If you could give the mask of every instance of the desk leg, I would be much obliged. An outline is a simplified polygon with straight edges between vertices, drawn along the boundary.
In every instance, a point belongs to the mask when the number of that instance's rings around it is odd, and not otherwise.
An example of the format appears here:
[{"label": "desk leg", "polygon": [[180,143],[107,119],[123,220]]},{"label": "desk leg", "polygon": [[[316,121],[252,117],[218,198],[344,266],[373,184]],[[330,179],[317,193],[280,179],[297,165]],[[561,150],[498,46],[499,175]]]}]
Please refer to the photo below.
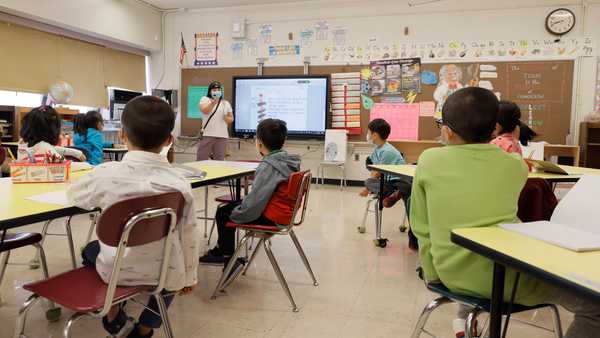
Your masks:
[{"label": "desk leg", "polygon": [[494,263],[493,277],[492,296],[491,300],[490,323],[490,338],[501,338],[502,322],[502,307],[504,295],[505,273],[505,267],[497,263]]},{"label": "desk leg", "polygon": [[235,197],[236,201],[241,201],[241,178],[237,178],[235,182]]},{"label": "desk leg", "polygon": [[380,180],[380,185],[379,189],[377,205],[375,215],[376,221],[375,219],[376,227],[376,238],[374,241],[375,245],[383,248],[387,246],[387,239],[382,237],[382,215],[384,207],[383,204],[384,189],[385,175],[381,173]]}]

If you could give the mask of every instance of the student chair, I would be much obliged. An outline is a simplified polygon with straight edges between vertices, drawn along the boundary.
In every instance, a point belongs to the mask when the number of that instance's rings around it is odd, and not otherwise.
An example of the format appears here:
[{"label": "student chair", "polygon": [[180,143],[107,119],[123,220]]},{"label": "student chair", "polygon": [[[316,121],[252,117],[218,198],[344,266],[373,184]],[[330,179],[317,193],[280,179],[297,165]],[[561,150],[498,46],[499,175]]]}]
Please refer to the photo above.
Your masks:
[{"label": "student chair", "polygon": [[[37,282],[24,285],[23,288],[33,293],[24,304],[19,313],[14,334],[15,338],[23,337],[28,310],[41,298],[48,299],[75,312],[65,324],[63,334],[65,338],[71,338],[71,330],[76,321],[87,315],[100,318],[106,315],[112,306],[143,294],[149,294],[157,299],[163,324],[163,329],[166,337],[172,338],[173,334],[164,300],[160,294],[164,287],[172,250],[171,240],[175,233],[177,217],[183,213],[184,197],[179,191],[161,194],[134,198],[118,202],[103,211],[99,219],[96,232],[101,242],[116,249],[116,256],[109,282],[105,284],[93,267],[83,267]],[[157,285],[123,286],[117,285],[125,251],[128,247],[134,247],[161,240],[165,240]]]},{"label": "student chair", "polygon": [[[424,328],[432,312],[442,305],[452,303],[457,303],[467,306],[472,309],[467,318],[465,326],[465,338],[475,338],[475,332],[477,329],[477,318],[482,313],[490,313],[491,303],[489,299],[478,298],[456,294],[452,292],[442,284],[437,283],[435,284],[431,283],[426,285],[429,290],[439,295],[439,297],[429,303],[424,309],[417,322],[413,332],[410,338],[419,338],[423,332],[433,337],[435,337]],[[562,338],[563,336],[561,324],[558,309],[554,304],[542,304],[534,306],[526,306],[515,304],[504,303],[502,306],[502,314],[506,315],[544,308],[549,308],[552,312],[552,316],[554,329],[550,330],[536,325],[530,324],[538,328],[554,333],[554,338]],[[487,326],[478,337],[487,337]]]},{"label": "student chair", "polygon": [[[41,244],[42,238],[41,234],[37,233],[16,233],[8,234],[2,233],[0,236],[0,284],[1,286],[6,269],[8,265],[22,265],[24,264],[13,263],[9,263],[9,259],[11,251],[17,249],[33,245],[39,254],[44,279],[49,278],[48,268],[47,267],[45,254]],[[61,308],[55,307],[51,303],[51,308],[46,313],[47,320],[55,321],[60,318]]]},{"label": "student chair", "polygon": [[346,165],[347,149],[347,130],[329,129],[325,130],[325,145],[323,162],[321,161],[317,169],[317,173],[316,184],[319,185],[319,180],[321,185],[323,185],[325,180],[325,168],[334,168],[340,171],[341,175],[340,182],[340,189],[343,189],[347,185],[345,163]]},{"label": "student chair", "polygon": [[[244,275],[256,256],[260,248],[263,247],[268,257],[276,275],[290,302],[294,312],[298,312],[299,310],[294,300],[287,283],[272,251],[270,241],[274,235],[290,236],[302,260],[312,279],[314,286],[318,286],[318,283],[307,258],[293,229],[296,226],[301,225],[304,220],[308,201],[311,180],[312,176],[309,171],[293,173],[287,183],[288,192],[288,196],[294,203],[294,207],[291,219],[289,224],[283,225],[243,224],[239,224],[231,222],[227,223],[226,226],[247,231],[245,235],[225,268],[221,277],[212,295],[211,299],[215,299],[218,293],[224,291],[226,287],[232,283],[240,273]],[[250,238],[257,238],[259,241],[255,248],[252,252],[248,261],[244,268],[232,271],[246,243]]]},{"label": "student chair", "polygon": [[[375,245],[381,247],[387,247],[387,239],[382,238],[382,230],[380,225],[379,218],[381,214],[378,207],[378,194],[371,194],[367,197],[367,201],[361,224],[357,228],[358,232],[362,234],[366,232],[366,226],[367,218],[370,213],[374,214],[375,218],[376,233],[376,237],[374,240]],[[408,211],[406,207],[406,203],[403,198],[402,200],[405,206],[405,213],[401,224],[399,227],[399,232],[405,232],[408,228],[407,224],[408,218]]]}]

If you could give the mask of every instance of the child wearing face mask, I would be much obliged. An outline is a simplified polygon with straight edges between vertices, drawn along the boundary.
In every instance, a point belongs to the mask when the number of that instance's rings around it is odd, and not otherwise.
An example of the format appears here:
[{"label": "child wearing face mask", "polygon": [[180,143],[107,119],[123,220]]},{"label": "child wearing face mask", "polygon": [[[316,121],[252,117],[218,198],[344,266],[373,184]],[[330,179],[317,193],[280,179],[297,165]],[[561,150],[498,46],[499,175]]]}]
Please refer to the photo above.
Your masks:
[{"label": "child wearing face mask", "polygon": [[198,145],[197,156],[197,160],[207,160],[212,157],[215,160],[224,160],[226,151],[227,141],[229,134],[228,127],[234,120],[231,104],[223,98],[223,86],[218,82],[213,82],[208,86],[207,96],[203,97],[198,104],[199,109],[202,113],[203,132],[202,137]]},{"label": "child wearing face mask", "polygon": [[[369,158],[372,164],[377,165],[395,165],[406,164],[400,152],[392,145],[387,140],[391,131],[390,125],[383,119],[375,119],[368,124],[367,142],[376,146]],[[371,171],[370,177],[365,180],[365,188],[358,194],[365,198],[369,193],[378,194],[380,189],[380,178],[381,174],[375,171]],[[384,189],[384,196],[388,196],[398,189],[399,178],[395,177],[386,182]],[[408,194],[410,191],[410,184],[408,184]]]},{"label": "child wearing face mask", "polygon": [[[199,259],[201,264],[220,265],[227,265],[235,249],[235,228],[224,226],[227,222],[232,221],[236,223],[275,225],[277,220],[283,215],[291,215],[293,206],[289,206],[289,210],[281,206],[288,204],[284,201],[280,202],[276,200],[281,198],[277,192],[281,183],[288,181],[290,174],[300,170],[300,157],[296,155],[291,155],[282,149],[287,136],[286,122],[276,119],[265,119],[258,124],[256,136],[256,147],[263,158],[256,170],[254,177],[252,190],[247,194],[241,202],[235,202],[218,208],[215,216],[218,230],[218,244]],[[232,270],[234,272],[247,262],[240,258]]]}]

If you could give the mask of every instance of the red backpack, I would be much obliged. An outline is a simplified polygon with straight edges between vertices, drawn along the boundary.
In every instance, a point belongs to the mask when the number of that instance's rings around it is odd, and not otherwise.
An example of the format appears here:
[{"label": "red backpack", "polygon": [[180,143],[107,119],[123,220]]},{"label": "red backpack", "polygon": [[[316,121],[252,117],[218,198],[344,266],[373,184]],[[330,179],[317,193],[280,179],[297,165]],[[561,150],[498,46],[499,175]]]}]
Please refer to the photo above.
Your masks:
[{"label": "red backpack", "polygon": [[300,187],[304,176],[308,171],[302,172],[295,172],[290,175],[288,180],[279,184],[267,205],[264,211],[264,216],[279,225],[289,225],[292,221],[293,214]]}]

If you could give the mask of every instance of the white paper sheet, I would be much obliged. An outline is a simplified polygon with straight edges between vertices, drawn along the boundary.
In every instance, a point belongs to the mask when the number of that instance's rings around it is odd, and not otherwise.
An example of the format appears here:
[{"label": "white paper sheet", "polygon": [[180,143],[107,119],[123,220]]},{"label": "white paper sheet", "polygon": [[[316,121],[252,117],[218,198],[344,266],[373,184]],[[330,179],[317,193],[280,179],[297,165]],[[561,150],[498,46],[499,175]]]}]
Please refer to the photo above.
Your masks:
[{"label": "white paper sheet", "polygon": [[600,175],[584,175],[567,194],[560,202],[555,209],[551,218],[551,222],[571,226],[584,231],[600,235],[600,209],[599,205],[600,179]]},{"label": "white paper sheet", "polygon": [[527,146],[522,146],[523,154],[523,158],[529,158],[535,160],[544,160],[544,149],[546,142],[529,142]]},{"label": "white paper sheet", "polygon": [[65,190],[61,190],[59,191],[55,191],[37,195],[27,197],[27,199],[37,202],[42,203],[52,204],[64,206],[70,206],[71,204],[68,200],[67,195]]},{"label": "white paper sheet", "polygon": [[565,248],[575,251],[593,251],[600,250],[600,209],[598,205],[598,193],[600,189],[600,175],[584,175],[559,203],[554,211],[550,222],[544,221],[513,224],[500,224],[503,228]]}]

